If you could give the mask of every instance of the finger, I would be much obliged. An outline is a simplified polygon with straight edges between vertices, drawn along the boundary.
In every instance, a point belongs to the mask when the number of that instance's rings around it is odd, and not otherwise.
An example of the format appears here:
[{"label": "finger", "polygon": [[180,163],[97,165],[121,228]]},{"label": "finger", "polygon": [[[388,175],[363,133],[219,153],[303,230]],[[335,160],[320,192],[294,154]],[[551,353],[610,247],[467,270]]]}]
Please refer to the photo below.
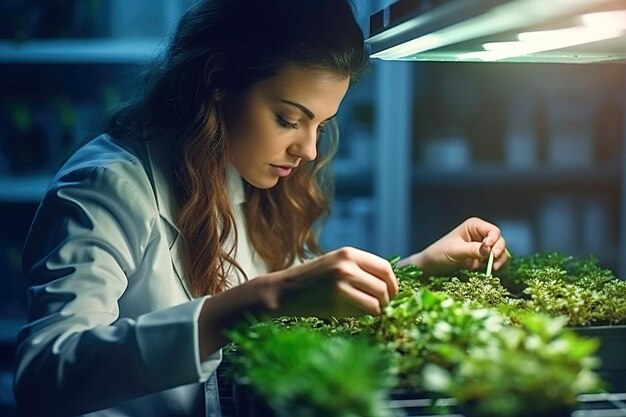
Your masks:
[{"label": "finger", "polygon": [[505,238],[501,237],[494,246],[494,257],[495,255],[494,268],[495,270],[499,270],[508,260],[508,255],[506,249],[506,243]]},{"label": "finger", "polygon": [[378,300],[381,307],[385,306],[389,303],[390,297],[389,289],[386,282],[362,270],[361,269],[360,274],[353,276],[350,282],[352,286],[361,291],[364,292]]},{"label": "finger", "polygon": [[501,233],[500,229],[492,225],[490,229],[486,230],[486,234],[482,240],[483,244],[490,250],[491,250],[501,237]]},{"label": "finger", "polygon": [[506,243],[504,237],[500,236],[500,237],[494,244],[491,250],[494,254],[494,256],[496,259],[500,258],[504,255],[506,259]]},{"label": "finger", "polygon": [[473,240],[478,240],[482,241],[485,245],[487,251],[490,251],[493,245],[497,242],[500,237],[501,233],[500,229],[496,226],[490,223],[479,218],[473,218],[469,225],[469,233]]},{"label": "finger", "polygon": [[483,240],[480,244],[479,249],[479,253],[481,257],[488,257],[492,250],[492,247],[491,247]]},{"label": "finger", "polygon": [[382,313],[382,308],[378,299],[354,287],[344,280],[337,283],[337,291],[340,298],[351,306],[353,308],[340,308],[337,315],[358,315],[362,314],[379,315]]},{"label": "finger", "polygon": [[484,252],[483,246],[483,242],[462,242],[462,244],[456,245],[451,250],[451,252],[456,254],[462,259],[473,259],[478,260],[478,262],[487,258],[490,252]]},{"label": "finger", "polygon": [[387,285],[388,293],[391,297],[395,297],[397,294],[399,289],[396,277],[389,262],[386,260],[376,255],[366,251],[358,250],[357,257],[354,259],[358,266],[364,271],[383,281]]},{"label": "finger", "polygon": [[505,248],[504,241],[500,238],[497,239],[491,246],[487,245],[484,240],[481,243],[481,253],[485,253],[489,254],[493,253],[494,259],[499,258],[497,257],[501,256],[504,251],[504,246]]},{"label": "finger", "polygon": [[478,259],[472,259],[467,267],[470,270],[476,270],[484,268],[486,264],[487,263],[483,261]]}]

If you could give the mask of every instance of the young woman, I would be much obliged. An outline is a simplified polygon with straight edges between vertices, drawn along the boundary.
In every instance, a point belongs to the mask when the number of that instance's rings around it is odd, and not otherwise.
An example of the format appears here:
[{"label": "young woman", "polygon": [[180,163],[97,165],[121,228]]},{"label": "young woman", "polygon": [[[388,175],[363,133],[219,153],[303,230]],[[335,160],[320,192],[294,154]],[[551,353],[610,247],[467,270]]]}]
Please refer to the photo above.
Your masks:
[{"label": "young woman", "polygon": [[[265,317],[284,315],[328,316],[378,314],[398,290],[389,262],[373,254],[349,247],[321,253],[314,227],[329,209],[322,181],[336,137],[334,118],[350,85],[366,64],[362,35],[347,0],[208,0],[199,2],[181,20],[161,62],[156,65],[140,98],[113,114],[107,132],[78,149],[54,177],[35,218],[24,251],[24,273],[29,292],[29,323],[20,334],[15,389],[18,405],[24,416],[190,416],[219,415],[214,375],[225,340],[223,333],[249,314]],[[505,243],[497,227],[473,217],[427,248],[403,260],[439,274],[459,267],[478,268],[492,250],[496,269],[506,261]]]}]

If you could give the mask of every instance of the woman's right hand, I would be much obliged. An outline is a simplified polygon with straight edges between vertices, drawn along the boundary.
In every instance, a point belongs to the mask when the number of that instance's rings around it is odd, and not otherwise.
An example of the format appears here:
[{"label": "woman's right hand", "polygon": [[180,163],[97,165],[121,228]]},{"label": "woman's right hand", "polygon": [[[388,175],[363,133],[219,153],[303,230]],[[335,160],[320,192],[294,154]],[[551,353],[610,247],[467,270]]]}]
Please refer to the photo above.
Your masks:
[{"label": "woman's right hand", "polygon": [[381,314],[383,309],[398,292],[398,285],[390,264],[387,260],[365,251],[349,247],[343,247],[303,264],[295,266],[260,277],[255,280],[263,280],[262,290],[270,316],[311,316],[322,317],[357,316],[366,314],[377,315]]}]

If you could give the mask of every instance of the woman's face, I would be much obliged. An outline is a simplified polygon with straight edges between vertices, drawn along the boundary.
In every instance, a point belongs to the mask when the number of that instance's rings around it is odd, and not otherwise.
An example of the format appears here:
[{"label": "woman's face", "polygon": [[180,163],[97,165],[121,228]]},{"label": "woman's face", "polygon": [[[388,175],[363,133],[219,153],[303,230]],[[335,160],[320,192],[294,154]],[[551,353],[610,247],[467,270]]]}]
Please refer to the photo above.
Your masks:
[{"label": "woman's face", "polygon": [[227,104],[226,118],[231,162],[247,182],[256,187],[266,189],[275,186],[279,179],[287,176],[303,162],[315,159],[317,154],[317,141],[319,129],[337,114],[340,103],[347,91],[349,84],[349,78],[339,78],[334,74],[320,70],[315,70],[293,65],[286,67],[273,78],[258,84],[243,96],[235,98],[225,97]]}]

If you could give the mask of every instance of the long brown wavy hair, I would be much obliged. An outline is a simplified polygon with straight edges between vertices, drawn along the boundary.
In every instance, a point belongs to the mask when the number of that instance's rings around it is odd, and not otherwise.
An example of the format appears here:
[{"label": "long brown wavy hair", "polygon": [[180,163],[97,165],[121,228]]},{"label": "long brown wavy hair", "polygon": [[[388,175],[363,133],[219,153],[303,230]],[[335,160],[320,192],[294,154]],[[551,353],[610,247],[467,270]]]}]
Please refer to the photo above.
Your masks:
[{"label": "long brown wavy hair", "polygon": [[[354,81],[367,65],[362,33],[357,23],[349,0],[201,0],[183,15],[161,57],[149,71],[145,87],[137,98],[114,113],[110,119],[108,131],[113,135],[138,136],[145,140],[167,137],[174,145],[174,186],[177,205],[176,222],[182,236],[182,252],[186,281],[194,296],[217,293],[225,289],[227,276],[232,267],[240,269],[234,258],[232,240],[238,237],[225,185],[225,170],[229,160],[227,128],[219,101],[214,98],[215,92],[244,94],[260,82],[276,76],[281,69],[290,64],[326,71]],[[281,180],[272,189],[262,190],[246,184],[247,203],[245,209],[250,240],[271,271],[289,266],[296,258],[305,259],[311,255],[321,253],[316,228],[329,211],[329,162],[336,148],[338,129],[330,123],[318,139],[318,158],[299,167],[290,177]]]}]

